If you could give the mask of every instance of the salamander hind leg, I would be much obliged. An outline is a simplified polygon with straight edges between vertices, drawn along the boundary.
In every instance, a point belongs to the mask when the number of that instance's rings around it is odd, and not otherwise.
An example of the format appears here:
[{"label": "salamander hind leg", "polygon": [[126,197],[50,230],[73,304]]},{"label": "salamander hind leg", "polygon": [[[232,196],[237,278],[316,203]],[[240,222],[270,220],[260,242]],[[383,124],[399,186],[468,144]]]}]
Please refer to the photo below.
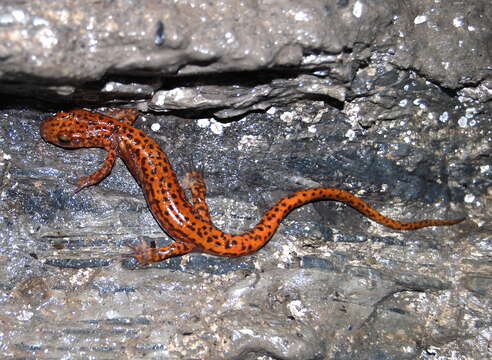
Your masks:
[{"label": "salamander hind leg", "polygon": [[77,193],[84,188],[95,184],[99,182],[109,175],[113,167],[117,157],[116,150],[110,149],[106,158],[102,165],[97,171],[92,174],[82,177],[77,180],[77,188],[74,192]]},{"label": "salamander hind leg", "polygon": [[136,258],[138,262],[142,265],[151,264],[149,263],[158,262],[164,260],[170,257],[182,255],[190,252],[195,248],[192,244],[180,242],[173,242],[172,244],[165,246],[161,248],[157,248],[149,246],[146,241],[142,241],[136,245],[126,245],[133,250],[133,253],[129,255]]},{"label": "salamander hind leg", "polygon": [[189,188],[192,194],[193,202],[193,207],[195,211],[202,219],[202,220],[207,222],[212,223],[211,217],[210,215],[208,206],[206,202],[206,187],[202,170],[196,169],[191,171],[186,174],[183,180],[183,185],[185,188]]}]

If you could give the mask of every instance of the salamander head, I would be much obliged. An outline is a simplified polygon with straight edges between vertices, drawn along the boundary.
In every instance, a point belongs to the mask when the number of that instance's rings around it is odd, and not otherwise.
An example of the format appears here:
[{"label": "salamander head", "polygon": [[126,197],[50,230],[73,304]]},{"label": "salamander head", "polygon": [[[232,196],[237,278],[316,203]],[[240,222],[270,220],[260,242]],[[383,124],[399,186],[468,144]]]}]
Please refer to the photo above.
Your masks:
[{"label": "salamander head", "polygon": [[103,121],[108,118],[103,115],[83,110],[75,110],[67,112],[59,112],[53,116],[48,117],[40,126],[40,132],[43,139],[48,142],[66,148],[95,147],[104,147],[109,141],[112,133],[113,125]]}]

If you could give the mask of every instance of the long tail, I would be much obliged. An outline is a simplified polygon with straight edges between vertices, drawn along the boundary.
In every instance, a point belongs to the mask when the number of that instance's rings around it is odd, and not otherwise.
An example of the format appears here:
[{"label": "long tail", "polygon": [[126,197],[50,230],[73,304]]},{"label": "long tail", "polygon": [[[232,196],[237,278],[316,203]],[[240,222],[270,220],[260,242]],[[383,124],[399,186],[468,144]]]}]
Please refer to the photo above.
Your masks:
[{"label": "long tail", "polygon": [[395,220],[385,216],[370,206],[364,201],[358,197],[346,191],[335,188],[329,188],[321,187],[298,191],[283,198],[265,213],[260,222],[251,230],[239,235],[226,234],[216,228],[219,241],[223,245],[215,248],[209,252],[225,256],[234,257],[251,253],[259,249],[270,239],[277,229],[280,223],[287,215],[293,209],[315,200],[334,200],[339,201],[351,206],[367,217],[381,224],[394,229],[401,230],[413,230],[433,226],[446,226],[460,223],[464,218],[449,220],[439,220],[429,219],[412,222],[404,222]]}]

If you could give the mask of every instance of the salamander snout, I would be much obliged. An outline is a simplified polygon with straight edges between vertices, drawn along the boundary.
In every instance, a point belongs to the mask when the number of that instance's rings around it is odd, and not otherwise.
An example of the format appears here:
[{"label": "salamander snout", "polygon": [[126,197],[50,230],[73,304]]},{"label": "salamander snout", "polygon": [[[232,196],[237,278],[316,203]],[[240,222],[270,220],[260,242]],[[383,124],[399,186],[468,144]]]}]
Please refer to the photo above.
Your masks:
[{"label": "salamander snout", "polygon": [[70,145],[72,138],[70,128],[71,127],[70,120],[65,117],[66,113],[58,113],[54,116],[50,116],[40,124],[40,133],[43,139],[46,141],[57,145],[66,147]]},{"label": "salamander snout", "polygon": [[66,148],[77,148],[87,146],[83,143],[88,139],[90,133],[87,124],[75,119],[72,113],[60,112],[55,115],[49,117],[40,124],[40,133],[43,139],[48,142]]}]

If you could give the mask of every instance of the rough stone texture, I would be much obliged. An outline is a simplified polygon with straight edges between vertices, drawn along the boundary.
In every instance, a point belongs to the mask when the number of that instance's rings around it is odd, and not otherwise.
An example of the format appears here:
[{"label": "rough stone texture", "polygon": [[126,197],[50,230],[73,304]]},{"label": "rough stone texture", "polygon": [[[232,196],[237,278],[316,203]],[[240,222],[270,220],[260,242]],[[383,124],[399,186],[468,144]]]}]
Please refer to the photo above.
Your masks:
[{"label": "rough stone texture", "polygon": [[193,88],[179,92],[181,109],[196,107],[199,100],[204,107],[203,99],[195,97],[196,85],[204,82],[217,87],[219,82],[232,88],[226,91],[221,88],[207,101],[208,107],[230,106],[230,96],[235,97],[235,86],[257,88],[262,80],[264,88],[260,99],[253,90],[248,101],[234,104],[240,108],[265,108],[267,102],[285,103],[292,100],[292,94],[286,98],[275,93],[277,78],[269,76],[265,79],[258,75],[233,76],[229,73],[273,69],[284,72],[286,78],[295,78],[305,72],[313,72],[309,93],[344,99],[340,87],[351,89],[351,81],[356,70],[378,53],[396,67],[416,70],[430,80],[451,89],[477,84],[491,75],[491,26],[492,10],[487,1],[458,2],[424,1],[366,1],[316,0],[248,1],[232,0],[219,2],[155,0],[126,0],[86,2],[60,1],[31,1],[24,3],[6,0],[0,6],[0,92],[38,98],[58,104],[62,101],[99,104],[105,101],[147,98],[157,89],[149,106],[162,110],[175,109],[175,101],[167,106],[168,92],[178,87]]},{"label": "rough stone texture", "polygon": [[[109,2],[3,1],[0,7],[0,91],[4,92],[0,116],[0,347],[4,358],[188,359],[477,359],[490,357],[492,280],[491,273],[491,104],[490,7],[487,2],[385,1],[226,1],[117,1]],[[145,112],[136,125],[158,140],[181,176],[193,165],[204,166],[213,218],[222,229],[236,233],[253,225],[270,203],[296,189],[322,185],[340,187],[357,193],[386,214],[399,219],[468,217],[468,221],[453,227],[399,233],[373,223],[346,206],[331,202],[319,202],[292,212],[268,245],[252,256],[231,259],[192,254],[140,269],[124,255],[130,251],[124,245],[143,238],[160,244],[168,241],[148,210],[137,184],[120,162],[104,182],[74,195],[75,178],[94,171],[105,155],[97,149],[67,151],[43,142],[38,133],[39,122],[52,110],[75,105],[103,105],[137,100]],[[220,123],[209,116],[236,118]]]}]

